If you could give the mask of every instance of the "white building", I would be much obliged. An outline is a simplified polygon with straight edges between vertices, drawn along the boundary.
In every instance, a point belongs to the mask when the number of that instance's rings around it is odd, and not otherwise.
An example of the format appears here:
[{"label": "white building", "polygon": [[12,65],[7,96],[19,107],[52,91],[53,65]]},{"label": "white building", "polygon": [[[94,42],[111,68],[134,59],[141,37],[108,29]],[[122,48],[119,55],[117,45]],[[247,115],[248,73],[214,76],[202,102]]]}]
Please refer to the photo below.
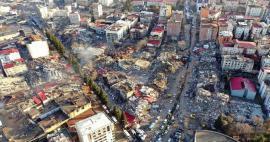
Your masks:
[{"label": "white building", "polygon": [[25,64],[23,59],[21,59],[11,62],[3,64],[2,63],[3,70],[7,77],[8,76],[14,76],[26,73],[28,70],[26,64]]},{"label": "white building", "polygon": [[70,13],[69,15],[69,19],[71,24],[79,25],[80,23],[80,14],[78,13]]},{"label": "white building", "polygon": [[265,36],[267,34],[268,28],[269,27],[266,23],[262,22],[257,22],[259,23],[253,23],[252,28],[252,35],[256,38],[260,38],[258,37]]},{"label": "white building", "polygon": [[89,6],[92,0],[77,0],[77,4],[80,6]]},{"label": "white building", "polygon": [[172,7],[171,6],[166,4],[162,4],[160,8],[159,16],[162,17],[170,17],[172,12]]},{"label": "white building", "polygon": [[99,4],[100,3],[104,6],[111,6],[113,4],[113,0],[99,0]]},{"label": "white building", "polygon": [[46,0],[47,6],[51,8],[54,6],[54,0]]},{"label": "white building", "polygon": [[270,67],[270,56],[263,56],[261,59],[261,68],[265,68]]},{"label": "white building", "polygon": [[31,58],[35,59],[36,58],[45,57],[49,56],[49,49],[47,41],[34,41],[31,43],[26,45],[29,53],[30,53]]},{"label": "white building", "polygon": [[72,12],[72,6],[71,5],[67,5],[63,8],[66,10],[70,13]]},{"label": "white building", "polygon": [[260,69],[258,77],[258,81],[260,84],[266,80],[270,80],[270,68],[266,67],[267,68],[262,68]]},{"label": "white building", "polygon": [[93,14],[94,18],[96,19],[102,16],[103,15],[103,11],[102,6],[100,3],[94,3],[92,4]]},{"label": "white building", "polygon": [[267,81],[265,81],[261,82],[259,90],[259,93],[262,99],[266,98],[266,96],[270,95],[270,85],[269,87],[270,83],[268,79]]},{"label": "white building", "polygon": [[238,55],[222,55],[222,62],[221,60],[222,69],[226,71],[231,70],[241,70],[247,72],[248,72],[252,71],[254,63],[254,61],[252,59],[246,58],[242,56]]},{"label": "white building", "polygon": [[54,9],[50,10],[51,15],[54,17],[68,17],[69,15],[69,11],[65,9]]},{"label": "white building", "polygon": [[[268,112],[269,113],[270,109],[270,94],[267,94],[264,101],[264,106],[265,108]],[[269,91],[270,91],[270,90],[269,89]],[[269,114],[268,114],[268,115],[269,115]]]},{"label": "white building", "polygon": [[227,46],[219,48],[221,49],[221,53],[227,55],[238,55],[243,53],[243,48],[231,47],[225,47]]},{"label": "white building", "polygon": [[37,7],[38,11],[38,15],[39,14],[41,18],[46,19],[48,18],[48,8],[44,6],[38,5]]},{"label": "white building", "polygon": [[6,63],[17,60],[17,59],[21,59],[20,53],[19,53],[18,49],[14,48],[9,48],[11,49],[0,50],[0,59],[1,63],[4,63],[2,64]]},{"label": "white building", "polygon": [[0,16],[1,14],[5,14],[9,12],[10,12],[11,8],[8,6],[0,6]]},{"label": "white building", "polygon": [[128,26],[126,24],[120,23],[115,23],[111,25],[106,29],[106,38],[108,43],[112,43],[117,42],[124,38],[124,37],[127,33]]},{"label": "white building", "polygon": [[249,5],[246,6],[246,11],[245,15],[248,16],[257,17],[261,18],[264,14],[265,12],[265,8],[261,6],[253,4]]},{"label": "white building", "polygon": [[80,121],[75,124],[75,127],[77,131],[79,138],[80,142],[114,142],[114,123],[107,117],[105,113],[101,112],[99,113],[97,113],[97,114],[85,119]]},{"label": "white building", "polygon": [[235,29],[235,36],[237,39],[241,38],[241,37],[244,33],[244,38],[246,39],[248,37],[251,26],[245,22],[238,22]]}]

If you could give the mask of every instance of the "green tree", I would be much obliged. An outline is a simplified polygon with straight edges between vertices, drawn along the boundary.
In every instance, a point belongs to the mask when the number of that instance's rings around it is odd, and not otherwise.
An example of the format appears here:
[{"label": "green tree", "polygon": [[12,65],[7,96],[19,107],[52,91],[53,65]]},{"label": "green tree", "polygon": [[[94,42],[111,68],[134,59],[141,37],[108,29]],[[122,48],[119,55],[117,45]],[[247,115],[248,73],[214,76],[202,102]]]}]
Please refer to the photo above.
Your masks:
[{"label": "green tree", "polygon": [[123,113],[121,109],[117,106],[116,105],[113,109],[113,113],[118,121],[121,122],[123,121]]},{"label": "green tree", "polygon": [[57,37],[47,30],[46,33],[46,35],[49,40],[55,47],[55,48],[61,56],[63,56],[65,52],[65,49],[63,44],[62,43]]},{"label": "green tree", "polygon": [[229,116],[227,116],[223,114],[221,114],[217,119],[214,124],[215,128],[219,130],[224,131],[227,125],[231,124],[233,122],[233,118]]}]

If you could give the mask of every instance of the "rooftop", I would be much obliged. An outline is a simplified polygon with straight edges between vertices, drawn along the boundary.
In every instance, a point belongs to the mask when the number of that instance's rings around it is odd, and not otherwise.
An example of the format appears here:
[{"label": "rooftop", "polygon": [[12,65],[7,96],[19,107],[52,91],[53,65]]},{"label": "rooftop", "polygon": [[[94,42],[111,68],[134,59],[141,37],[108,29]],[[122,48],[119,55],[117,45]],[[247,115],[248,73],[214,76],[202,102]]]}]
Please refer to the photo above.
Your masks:
[{"label": "rooftop", "polygon": [[241,41],[236,39],[235,41],[237,45],[238,43],[238,47],[243,48],[255,48],[256,47],[256,43],[255,42]]},{"label": "rooftop", "polygon": [[230,79],[230,82],[231,90],[239,90],[246,89],[250,90],[254,92],[256,92],[256,87],[254,83],[250,80],[242,77],[234,77]]},{"label": "rooftop", "polygon": [[197,130],[195,134],[195,138],[194,142],[237,142],[237,141],[230,137],[224,134],[213,131],[203,130],[199,130],[198,131]]},{"label": "rooftop", "polygon": [[18,49],[16,48],[10,48],[8,49],[0,50],[0,55],[5,55],[13,53],[19,53]]},{"label": "rooftop", "polygon": [[226,37],[231,36],[232,37],[233,36],[232,32],[228,31],[222,31],[218,33],[220,34],[218,35]]},{"label": "rooftop", "polygon": [[115,23],[113,24],[107,28],[107,30],[112,31],[118,31],[122,29],[122,28],[126,26],[125,24],[121,23]]},{"label": "rooftop", "polygon": [[89,130],[93,132],[94,131],[98,130],[104,127],[104,126],[108,126],[113,124],[112,123],[110,119],[109,119],[105,113],[101,112],[99,113],[97,113],[97,114],[80,121],[75,124],[76,126],[77,131],[84,131],[87,126],[90,126]]}]

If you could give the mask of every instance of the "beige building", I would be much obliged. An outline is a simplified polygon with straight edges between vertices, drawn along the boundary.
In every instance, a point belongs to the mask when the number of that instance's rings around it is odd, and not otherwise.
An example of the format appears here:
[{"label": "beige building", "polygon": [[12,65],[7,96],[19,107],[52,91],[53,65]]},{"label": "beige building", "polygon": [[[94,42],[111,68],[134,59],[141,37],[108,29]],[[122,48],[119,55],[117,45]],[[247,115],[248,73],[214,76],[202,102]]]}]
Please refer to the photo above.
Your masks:
[{"label": "beige building", "polygon": [[75,124],[75,127],[77,131],[79,138],[80,142],[113,142],[115,141],[114,134],[114,124],[108,117],[105,113],[101,112],[90,117],[80,121]]},{"label": "beige building", "polygon": [[216,40],[218,33],[218,25],[216,21],[214,21],[202,20],[201,23],[200,27],[199,40],[202,41],[207,41]]},{"label": "beige building", "polygon": [[252,59],[243,57],[244,56],[236,55],[222,55],[222,60],[221,62],[222,68],[224,71],[235,70],[239,70],[243,71],[248,72],[252,71],[254,65],[254,61]]},{"label": "beige building", "polygon": [[180,35],[182,23],[183,16],[183,12],[181,11],[173,11],[172,16],[168,21],[167,24],[167,35],[169,36],[178,37]]}]

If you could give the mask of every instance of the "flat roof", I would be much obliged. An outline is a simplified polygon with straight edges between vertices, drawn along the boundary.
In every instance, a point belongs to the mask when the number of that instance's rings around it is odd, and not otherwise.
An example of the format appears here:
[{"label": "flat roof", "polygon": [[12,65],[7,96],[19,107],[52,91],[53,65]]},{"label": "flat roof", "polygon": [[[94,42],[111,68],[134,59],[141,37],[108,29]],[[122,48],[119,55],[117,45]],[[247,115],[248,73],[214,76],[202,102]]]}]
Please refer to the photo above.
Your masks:
[{"label": "flat roof", "polygon": [[108,126],[113,124],[110,119],[109,119],[105,113],[101,112],[99,113],[97,113],[97,114],[80,121],[75,124],[76,126],[77,131],[83,132],[84,131],[87,129],[92,132],[93,132],[102,128],[105,126]]},{"label": "flat roof", "polygon": [[240,77],[233,77],[235,78],[231,78],[230,81],[231,90],[239,90],[246,89],[250,90],[254,92],[256,92],[256,87],[254,83],[250,80],[246,78]]},{"label": "flat roof", "polygon": [[194,142],[238,142],[229,136],[218,132],[206,130],[197,130],[195,133],[195,138]]}]

